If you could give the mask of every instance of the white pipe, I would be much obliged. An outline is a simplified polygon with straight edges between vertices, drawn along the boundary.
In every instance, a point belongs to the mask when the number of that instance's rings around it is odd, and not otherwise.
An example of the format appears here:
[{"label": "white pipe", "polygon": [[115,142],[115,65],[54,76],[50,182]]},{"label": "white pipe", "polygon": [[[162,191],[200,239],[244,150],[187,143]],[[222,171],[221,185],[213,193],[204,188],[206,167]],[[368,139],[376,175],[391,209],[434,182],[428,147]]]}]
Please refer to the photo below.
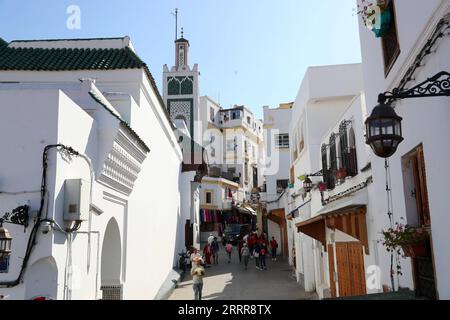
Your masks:
[{"label": "white pipe", "polygon": [[[95,172],[94,172],[91,159],[86,155],[84,154],[79,154],[79,156],[85,160],[88,164],[90,171],[90,177],[91,181],[90,186],[90,198],[89,205],[93,204],[92,203],[93,195],[93,188],[95,176]],[[88,240],[87,261],[87,272],[89,273],[90,268],[91,248],[91,241],[92,219],[92,213],[90,209],[89,210],[88,231]]]},{"label": "white pipe", "polygon": [[96,267],[96,279],[95,298],[97,301],[98,297],[98,291],[99,285],[98,287],[99,278],[98,280],[99,276],[100,256],[100,231],[91,231],[87,232],[81,231],[77,231],[76,234],[88,234],[86,235],[95,234],[97,235],[97,242]]}]

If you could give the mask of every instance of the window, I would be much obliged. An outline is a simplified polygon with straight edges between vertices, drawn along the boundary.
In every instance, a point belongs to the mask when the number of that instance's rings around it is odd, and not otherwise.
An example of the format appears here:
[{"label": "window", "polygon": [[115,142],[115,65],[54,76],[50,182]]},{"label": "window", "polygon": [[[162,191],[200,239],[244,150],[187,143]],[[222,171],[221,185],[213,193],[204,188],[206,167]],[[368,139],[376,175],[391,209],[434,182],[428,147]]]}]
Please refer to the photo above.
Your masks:
[{"label": "window", "polygon": [[214,108],[210,107],[210,121],[213,122],[215,121],[215,112]]},{"label": "window", "polygon": [[240,111],[241,110],[235,110],[231,112],[231,119],[234,120],[239,119],[241,118]]},{"label": "window", "polygon": [[416,227],[420,227],[430,225],[430,214],[428,197],[426,172],[423,146],[421,145],[402,158],[402,165],[406,211],[407,215],[407,224]]},{"label": "window", "polygon": [[279,194],[283,192],[286,188],[288,188],[289,181],[288,179],[284,179],[282,180],[277,180],[277,193]]},{"label": "window", "polygon": [[334,189],[335,185],[335,175],[337,171],[337,162],[336,139],[336,135],[333,133],[330,137],[329,146],[330,144],[330,160],[329,177],[328,175],[329,183],[329,189]]},{"label": "window", "polygon": [[327,147],[324,143],[321,148],[321,153],[322,153],[321,157],[322,163],[323,181],[325,185],[329,186],[329,175],[328,160]]},{"label": "window", "polygon": [[275,136],[275,148],[282,149],[288,149],[289,147],[289,134],[278,134],[276,135]]},{"label": "window", "polygon": [[212,204],[212,191],[206,191],[206,203],[208,204]]},{"label": "window", "polygon": [[235,151],[236,149],[236,144],[234,139],[232,140],[227,140],[227,151]]},{"label": "window", "polygon": [[345,169],[347,174],[347,172],[349,167],[349,162],[348,164],[349,158],[348,156],[349,152],[348,142],[347,131],[347,127],[345,122],[342,122],[339,128],[339,153],[338,151],[339,157],[339,168],[341,169]]},{"label": "window", "polygon": [[349,144],[348,165],[348,175],[353,177],[354,175],[355,177],[358,173],[358,168],[357,157],[355,139],[355,134],[353,128],[350,128],[349,133]]},{"label": "window", "polygon": [[250,126],[251,124],[251,117],[249,116],[247,116],[247,122]]},{"label": "window", "polygon": [[9,269],[9,262],[10,256],[7,256],[7,257],[1,260],[0,261],[0,273],[8,273]]},{"label": "window", "polygon": [[400,47],[398,37],[394,0],[391,0],[388,5],[388,8],[385,10],[390,10],[392,14],[391,24],[386,34],[381,38],[382,44],[384,62],[385,76],[387,77],[394,64],[400,53]]},{"label": "window", "polygon": [[256,148],[253,144],[252,149],[252,157],[255,158],[256,158]]}]

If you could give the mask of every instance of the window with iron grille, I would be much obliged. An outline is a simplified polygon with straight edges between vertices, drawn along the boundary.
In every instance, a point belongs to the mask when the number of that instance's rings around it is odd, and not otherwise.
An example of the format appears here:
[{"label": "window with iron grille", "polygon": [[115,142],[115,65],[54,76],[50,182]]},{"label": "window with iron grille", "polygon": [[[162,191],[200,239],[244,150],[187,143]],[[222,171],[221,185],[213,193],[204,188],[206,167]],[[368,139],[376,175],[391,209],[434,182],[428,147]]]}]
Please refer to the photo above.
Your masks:
[{"label": "window with iron grille", "polygon": [[288,149],[289,147],[289,134],[276,134],[275,137],[275,147],[279,149]]},{"label": "window with iron grille", "polygon": [[358,169],[357,156],[356,147],[355,134],[353,128],[351,127],[349,131],[349,144],[348,163],[348,167],[347,174],[352,177],[357,175],[358,173]]},{"label": "window with iron grille", "polygon": [[384,62],[385,76],[387,76],[392,68],[394,64],[400,53],[400,47],[397,28],[395,11],[394,0],[390,0],[388,6],[385,10],[390,10],[392,17],[390,25],[388,30],[386,34],[381,38],[382,44]]},{"label": "window with iron grille", "polygon": [[122,300],[123,298],[122,293],[123,295],[122,285],[112,285],[106,286],[106,285],[101,287],[102,293],[102,300]]},{"label": "window with iron grille", "polygon": [[324,143],[321,148],[321,152],[322,156],[321,155],[322,165],[323,181],[327,186],[328,188],[328,171],[329,173],[328,162],[327,147]]},{"label": "window with iron grille", "polygon": [[337,171],[337,162],[336,141],[336,136],[333,132],[330,137],[329,143],[330,147],[330,163],[329,174],[328,179],[329,189],[334,189],[335,185],[335,175]]}]

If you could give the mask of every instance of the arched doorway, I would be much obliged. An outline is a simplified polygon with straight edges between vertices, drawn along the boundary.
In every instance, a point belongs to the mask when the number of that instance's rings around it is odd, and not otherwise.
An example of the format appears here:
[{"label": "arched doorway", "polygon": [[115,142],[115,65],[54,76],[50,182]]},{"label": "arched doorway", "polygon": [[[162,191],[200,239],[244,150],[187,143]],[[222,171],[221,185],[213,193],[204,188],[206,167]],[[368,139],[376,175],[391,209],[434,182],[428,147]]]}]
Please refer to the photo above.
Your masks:
[{"label": "arched doorway", "polygon": [[103,241],[101,260],[101,280],[102,300],[122,300],[121,270],[121,260],[122,250],[121,245],[120,230],[116,221],[113,217],[108,223]]},{"label": "arched doorway", "polygon": [[25,300],[31,300],[39,298],[43,299],[52,300],[56,300],[58,292],[58,269],[55,261],[53,257],[49,257],[38,260],[29,267],[25,280]]}]

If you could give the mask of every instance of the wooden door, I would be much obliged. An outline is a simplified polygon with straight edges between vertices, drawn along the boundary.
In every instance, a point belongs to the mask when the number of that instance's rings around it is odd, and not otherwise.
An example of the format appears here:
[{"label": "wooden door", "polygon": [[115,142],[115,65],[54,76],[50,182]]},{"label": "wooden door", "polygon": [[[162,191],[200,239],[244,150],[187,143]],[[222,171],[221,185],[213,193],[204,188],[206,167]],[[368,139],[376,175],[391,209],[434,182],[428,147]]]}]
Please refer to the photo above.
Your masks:
[{"label": "wooden door", "polygon": [[334,245],[329,244],[328,247],[328,253],[327,251],[329,263],[330,284],[331,297],[333,298],[337,297],[336,287],[335,274],[334,252],[333,246]]},{"label": "wooden door", "polygon": [[367,294],[366,287],[364,262],[363,253],[363,246],[358,242],[350,242],[346,243],[340,242],[336,244],[336,255],[338,278],[339,296],[342,297],[363,295]]},{"label": "wooden door", "polygon": [[361,244],[356,242],[347,244],[349,256],[349,265],[351,276],[352,281],[351,286],[352,295],[354,296],[363,295],[367,295],[366,287],[365,270],[364,265],[363,248]]}]

